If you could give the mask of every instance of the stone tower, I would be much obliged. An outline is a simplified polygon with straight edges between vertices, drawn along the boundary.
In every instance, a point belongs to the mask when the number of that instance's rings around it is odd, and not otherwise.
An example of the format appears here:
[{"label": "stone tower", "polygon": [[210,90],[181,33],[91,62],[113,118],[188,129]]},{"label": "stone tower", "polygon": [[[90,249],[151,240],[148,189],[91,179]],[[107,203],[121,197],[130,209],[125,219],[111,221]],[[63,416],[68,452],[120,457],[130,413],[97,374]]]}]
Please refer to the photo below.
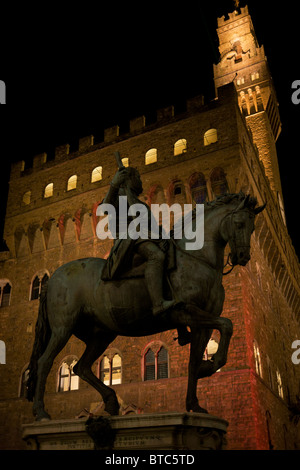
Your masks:
[{"label": "stone tower", "polygon": [[258,149],[260,159],[263,164],[272,190],[275,194],[284,221],[283,199],[277,158],[276,143],[281,131],[281,124],[276,93],[269,68],[263,45],[259,46],[255,33],[251,17],[248,11],[248,6],[230,13],[227,20],[224,16],[218,19],[218,30],[220,60],[218,64],[214,66],[214,77],[216,90],[220,86],[231,82],[235,83],[238,94],[239,106],[252,133],[254,142]]}]

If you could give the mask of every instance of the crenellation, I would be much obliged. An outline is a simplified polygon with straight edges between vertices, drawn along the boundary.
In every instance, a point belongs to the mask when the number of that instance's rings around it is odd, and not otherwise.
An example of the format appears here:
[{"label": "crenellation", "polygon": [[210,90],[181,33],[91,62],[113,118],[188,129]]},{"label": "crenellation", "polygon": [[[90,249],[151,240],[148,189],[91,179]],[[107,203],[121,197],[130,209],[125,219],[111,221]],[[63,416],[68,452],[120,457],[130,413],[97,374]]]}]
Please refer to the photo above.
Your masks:
[{"label": "crenellation", "polygon": [[174,116],[174,106],[169,106],[167,107],[162,108],[158,110],[157,111],[157,123],[161,123],[162,121],[166,121],[172,119]]},{"label": "crenellation", "polygon": [[120,129],[118,125],[115,125],[111,127],[104,130],[104,142],[107,143],[111,143],[116,140],[119,136]]},{"label": "crenellation", "polygon": [[43,152],[43,153],[37,155],[33,157],[33,169],[38,169],[42,167],[47,161],[47,153]]},{"label": "crenellation", "polygon": [[[34,324],[38,314],[39,303],[37,297],[32,298],[33,284],[36,277],[51,276],[58,267],[72,260],[93,257],[108,258],[113,240],[100,241],[97,237],[96,228],[98,221],[97,208],[105,196],[112,178],[117,169],[114,152],[119,151],[122,158],[129,158],[129,165],[139,169],[144,189],[140,199],[148,203],[186,204],[214,200],[220,193],[244,191],[256,197],[260,205],[267,201],[267,208],[256,217],[251,247],[251,259],[246,266],[236,266],[230,275],[224,277],[225,299],[223,316],[232,319],[234,331],[229,350],[227,364],[215,375],[199,382],[197,390],[202,403],[210,412],[229,420],[228,449],[269,449],[271,438],[274,449],[296,445],[289,407],[299,392],[299,370],[291,365],[291,339],[299,338],[300,273],[298,261],[277,203],[277,196],[272,189],[262,161],[261,146],[257,139],[258,126],[254,125],[254,118],[260,121],[265,111],[244,114],[239,100],[241,91],[262,94],[268,89],[266,68],[256,68],[254,58],[247,53],[251,41],[246,40],[241,62],[235,56],[224,59],[226,67],[214,68],[218,98],[205,105],[203,95],[187,100],[186,111],[176,114],[174,105],[157,110],[157,121],[147,124],[144,114],[129,121],[129,131],[121,135],[118,125],[104,130],[104,140],[96,143],[92,135],[80,138],[77,150],[71,151],[68,144],[55,148],[55,159],[47,162],[44,154],[35,156],[33,168],[25,171],[22,160],[12,165],[4,233],[9,251],[0,254],[2,280],[9,279],[12,285],[10,306],[1,306],[0,327],[7,346],[8,362],[1,377],[1,420],[6,423],[5,445],[12,449],[22,448],[19,430],[21,422],[32,422],[31,406],[26,402],[21,390],[34,339]],[[148,337],[132,338],[118,337],[93,365],[94,372],[100,379],[104,357],[113,358],[116,352],[121,358],[121,380],[113,387],[122,401],[135,404],[141,413],[162,411],[167,406],[169,411],[185,410],[189,346],[181,347],[172,338],[177,334],[172,331]],[[68,344],[55,359],[46,388],[46,407],[54,420],[77,416],[83,408],[95,406],[100,399],[95,391],[79,378],[78,390],[58,391],[61,364],[71,354],[80,359],[85,346],[73,335]],[[150,346],[156,355],[162,346],[167,350],[169,370],[166,379],[146,380],[145,375],[145,354]],[[242,27],[248,22],[248,7],[223,19],[224,38],[230,42],[230,31],[236,33],[235,25]],[[277,370],[282,378],[283,398],[278,391]],[[273,417],[268,430],[266,424],[266,411]],[[273,139],[271,132],[262,136],[263,142]],[[240,74],[243,64],[248,72],[235,76],[236,66]],[[44,192],[49,183],[53,185],[53,194]],[[155,157],[147,161],[146,154],[150,149]],[[237,78],[244,80],[236,92]],[[252,80],[251,73],[260,73],[259,78]],[[288,439],[283,434],[284,425],[289,432]],[[265,59],[264,53],[260,57],[260,66]],[[267,146],[266,153],[273,151],[273,147]]]},{"label": "crenellation", "polygon": [[146,119],[144,115],[137,117],[130,120],[129,127],[130,133],[133,134],[140,131],[144,129],[146,125]]},{"label": "crenellation", "polygon": [[79,139],[79,149],[78,147],[79,152],[83,152],[87,150],[94,145],[94,136],[92,135],[90,135]]},{"label": "crenellation", "polygon": [[70,145],[69,144],[65,144],[63,145],[57,146],[55,149],[55,161],[58,162],[59,162],[65,159],[69,154],[70,149]]}]

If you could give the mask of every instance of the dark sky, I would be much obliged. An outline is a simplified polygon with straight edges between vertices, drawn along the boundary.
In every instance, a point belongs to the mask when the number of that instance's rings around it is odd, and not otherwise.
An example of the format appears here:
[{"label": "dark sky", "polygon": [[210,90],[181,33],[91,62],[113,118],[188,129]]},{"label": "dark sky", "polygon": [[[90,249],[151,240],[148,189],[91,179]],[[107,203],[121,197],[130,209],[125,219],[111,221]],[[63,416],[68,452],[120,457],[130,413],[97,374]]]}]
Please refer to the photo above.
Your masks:
[{"label": "dark sky", "polygon": [[[203,93],[208,101],[214,97],[212,64],[218,60],[217,17],[233,10],[233,1],[229,0],[203,2],[194,0],[183,2],[72,2],[69,8],[62,9],[61,3],[19,4],[17,9],[13,6],[2,6],[2,23],[5,18],[0,34],[1,44],[0,79],[7,83],[7,105],[0,108],[1,202],[0,220],[4,218],[10,162],[24,159],[29,166],[33,156],[44,151],[51,153],[57,145],[68,143],[74,148],[79,137],[91,134],[100,142],[104,128],[118,123],[121,132],[128,129],[129,119],[144,114],[148,120],[153,119],[158,108],[173,104],[179,111],[187,98]],[[300,1],[286,3],[256,0],[248,0],[239,4],[248,4],[259,44],[264,45],[277,93],[282,123],[282,132],[277,145],[288,228],[299,257],[300,248],[297,217],[295,213],[298,177],[300,105],[293,105],[291,99],[291,83],[300,78],[299,35]]]}]

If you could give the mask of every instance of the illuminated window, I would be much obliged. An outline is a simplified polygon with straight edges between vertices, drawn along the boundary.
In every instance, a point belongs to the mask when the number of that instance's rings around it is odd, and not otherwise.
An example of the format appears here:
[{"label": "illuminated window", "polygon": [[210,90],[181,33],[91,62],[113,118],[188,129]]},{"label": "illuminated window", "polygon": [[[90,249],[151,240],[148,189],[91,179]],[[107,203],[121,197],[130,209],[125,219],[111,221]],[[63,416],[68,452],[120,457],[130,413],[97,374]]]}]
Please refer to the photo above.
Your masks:
[{"label": "illuminated window", "polygon": [[122,360],[120,355],[116,353],[111,357],[105,355],[102,359],[100,363],[100,380],[106,385],[114,385],[122,383]]},{"label": "illuminated window", "polygon": [[76,189],[77,183],[77,175],[75,175],[71,176],[68,180],[67,187],[67,191],[69,191],[75,189]]},{"label": "illuminated window", "polygon": [[42,276],[35,276],[35,277],[32,283],[30,300],[35,300],[39,298],[41,291],[44,285],[45,285],[49,278],[47,274],[46,273]]},{"label": "illuminated window", "polygon": [[256,341],[254,339],[253,344],[254,355],[255,365],[255,369],[257,374],[261,377],[262,377],[262,368],[260,352]]},{"label": "illuminated window", "polygon": [[11,285],[9,282],[9,281],[4,280],[0,280],[0,307],[6,307],[10,305],[11,289]]},{"label": "illuminated window", "polygon": [[104,356],[100,364],[100,380],[106,385],[110,385],[110,362],[107,356]]},{"label": "illuminated window", "polygon": [[168,364],[168,350],[162,346],[156,354],[149,348],[144,356],[144,381],[153,380],[157,380],[161,379],[168,378],[169,374],[168,369],[169,371]]},{"label": "illuminated window", "polygon": [[215,197],[225,194],[228,190],[228,186],[224,170],[221,168],[214,168],[212,172],[210,178],[211,186],[214,198]]},{"label": "illuminated window", "polygon": [[129,165],[129,158],[122,158],[122,160],[121,160],[124,167],[128,167]]},{"label": "illuminated window", "polygon": [[278,391],[279,396],[283,399],[284,398],[283,391],[282,381],[281,376],[278,370],[276,372],[276,376]]},{"label": "illuminated window", "polygon": [[23,202],[25,205],[29,205],[31,201],[31,191],[28,191],[24,193],[23,198]]},{"label": "illuminated window", "polygon": [[239,86],[243,84],[244,84],[245,80],[244,77],[240,77],[242,78],[238,78],[237,81],[237,85]]},{"label": "illuminated window", "polygon": [[217,142],[218,139],[217,134],[217,130],[213,128],[205,132],[204,137],[204,145],[206,146],[211,144]]},{"label": "illuminated window", "polygon": [[115,354],[112,359],[112,365],[111,369],[112,373],[111,384],[113,385],[117,384],[121,384],[121,359],[120,355],[116,354]]},{"label": "illuminated window", "polygon": [[44,198],[48,198],[53,196],[53,183],[49,183],[45,188],[44,193]]},{"label": "illuminated window", "polygon": [[251,76],[251,80],[253,81],[257,79],[259,79],[259,72],[254,72],[256,73],[252,73]]},{"label": "illuminated window", "polygon": [[91,179],[92,184],[93,183],[102,180],[102,166],[97,166],[99,167],[94,168],[92,172]]},{"label": "illuminated window", "polygon": [[79,361],[73,357],[69,357],[71,358],[66,358],[60,367],[58,377],[58,392],[62,392],[74,390],[79,390],[79,377],[74,373],[73,369],[76,364]]},{"label": "illuminated window", "polygon": [[0,340],[0,364],[6,364],[6,347],[4,341]]},{"label": "illuminated window", "polygon": [[152,164],[156,162],[157,162],[157,149],[155,148],[151,148],[153,149],[148,150],[145,155],[145,164],[147,165]]},{"label": "illuminated window", "polygon": [[174,155],[180,155],[186,152],[187,152],[187,143],[186,139],[179,139],[174,145]]}]

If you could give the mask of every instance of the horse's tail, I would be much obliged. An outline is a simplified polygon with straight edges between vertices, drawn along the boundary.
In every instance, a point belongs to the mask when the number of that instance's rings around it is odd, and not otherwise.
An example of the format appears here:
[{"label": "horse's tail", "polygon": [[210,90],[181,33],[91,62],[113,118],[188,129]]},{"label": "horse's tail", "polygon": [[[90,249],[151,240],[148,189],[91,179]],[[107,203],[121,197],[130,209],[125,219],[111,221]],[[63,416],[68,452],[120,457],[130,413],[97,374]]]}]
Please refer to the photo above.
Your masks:
[{"label": "horse's tail", "polygon": [[29,372],[27,384],[27,398],[29,401],[33,401],[36,386],[37,378],[38,360],[44,352],[48,344],[51,335],[51,331],[48,319],[47,310],[47,284],[43,286],[40,297],[40,301],[39,308],[38,317],[35,328],[35,338],[31,357],[30,362],[28,368]]}]

